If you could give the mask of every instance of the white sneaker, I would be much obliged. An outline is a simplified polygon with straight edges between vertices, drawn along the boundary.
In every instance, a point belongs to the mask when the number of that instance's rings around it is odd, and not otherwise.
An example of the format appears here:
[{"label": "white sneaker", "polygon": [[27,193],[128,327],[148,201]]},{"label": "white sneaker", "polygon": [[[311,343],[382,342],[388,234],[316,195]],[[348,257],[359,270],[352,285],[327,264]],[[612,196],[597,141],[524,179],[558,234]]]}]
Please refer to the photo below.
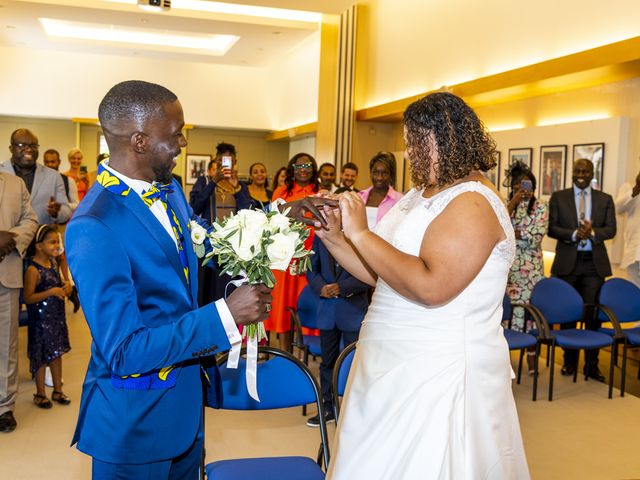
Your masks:
[{"label": "white sneaker", "polygon": [[[44,382],[46,386],[50,387],[54,386],[51,373],[50,367],[47,366],[45,372],[45,378]],[[64,380],[62,379],[60,384],[64,384]]]}]

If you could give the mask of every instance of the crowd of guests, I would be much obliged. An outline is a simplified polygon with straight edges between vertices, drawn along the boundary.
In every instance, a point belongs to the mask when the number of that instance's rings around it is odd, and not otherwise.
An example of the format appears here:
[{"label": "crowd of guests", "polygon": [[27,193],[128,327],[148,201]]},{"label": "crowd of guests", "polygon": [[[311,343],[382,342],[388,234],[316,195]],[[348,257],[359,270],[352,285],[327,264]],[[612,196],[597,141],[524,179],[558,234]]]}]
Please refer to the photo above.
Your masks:
[{"label": "crowd of guests", "polygon": [[[43,165],[38,162],[39,146],[37,137],[27,129],[13,131],[10,140],[11,159],[0,164],[0,183],[3,206],[0,223],[0,336],[5,340],[0,351],[0,431],[9,432],[17,426],[13,413],[17,389],[17,318],[21,302],[27,305],[29,322],[28,354],[36,387],[33,401],[39,408],[52,408],[52,401],[64,405],[71,402],[62,389],[62,355],[70,350],[64,307],[65,298],[72,300],[77,311],[79,302],[68,271],[61,235],[64,226],[95,180],[95,172],[88,173],[81,150],[68,151],[69,171],[58,172],[61,162],[59,151],[50,148],[43,153]],[[548,203],[535,196],[537,179],[526,165],[516,162],[509,168],[506,185],[509,189],[507,206],[515,233],[517,250],[508,279],[507,294],[513,304],[527,303],[537,282],[544,277],[542,242],[545,235],[558,240],[551,274],[573,285],[587,304],[593,304],[606,277],[612,273],[604,242],[616,236],[616,211],[627,218],[621,267],[627,269],[630,280],[640,286],[640,205],[640,173],[633,182],[622,186],[615,202],[611,196],[592,187],[593,164],[585,158],[574,161],[572,187],[553,193]],[[357,191],[358,166],[350,162],[343,165],[338,179],[336,166],[328,162],[318,166],[312,154],[298,153],[270,177],[266,164],[259,162],[250,164],[246,182],[238,178],[238,156],[235,145],[225,142],[217,144],[215,157],[208,163],[206,173],[198,178],[188,197],[194,213],[212,223],[245,208],[264,209],[277,198],[287,202],[318,194],[338,194],[345,191],[356,191],[366,204],[367,223],[371,230],[403,196],[396,189],[396,160],[392,152],[378,152],[369,161],[370,187]],[[355,342],[370,299],[371,290],[341,267],[311,230],[306,246],[313,249],[312,271],[306,276],[277,271],[271,313],[264,325],[283,349],[290,349],[292,324],[288,308],[296,307],[301,291],[308,287],[316,297],[320,330],[303,332],[320,336],[322,355],[320,376],[327,421],[334,420],[328,383],[341,346]],[[231,278],[206,267],[199,270],[198,303],[202,306],[228,295]],[[584,374],[601,381],[605,380],[598,366],[598,350],[587,352]],[[516,308],[509,328],[528,333],[534,326],[523,310]],[[577,367],[575,352],[565,351],[563,375],[573,375]],[[584,317],[586,328],[594,330],[600,327],[594,312],[586,308]],[[50,368],[53,391],[49,398],[45,388],[45,367]],[[532,350],[528,356],[530,374],[534,371]],[[307,425],[318,426],[319,418],[311,416]]]}]

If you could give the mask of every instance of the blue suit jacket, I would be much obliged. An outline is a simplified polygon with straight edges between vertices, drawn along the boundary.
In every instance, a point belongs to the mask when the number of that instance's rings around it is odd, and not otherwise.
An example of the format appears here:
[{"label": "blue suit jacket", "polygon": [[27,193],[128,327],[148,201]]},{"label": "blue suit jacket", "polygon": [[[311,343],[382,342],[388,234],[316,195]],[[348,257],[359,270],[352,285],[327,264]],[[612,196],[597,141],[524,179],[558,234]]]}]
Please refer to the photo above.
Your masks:
[{"label": "blue suit jacket", "polygon": [[[369,305],[368,293],[370,287],[353,276],[336,263],[334,259],[319,238],[315,236],[313,243],[313,249],[314,253],[311,258],[312,268],[307,274],[309,286],[317,297],[317,328],[324,330],[329,330],[336,327],[342,331],[359,331]],[[331,283],[339,283],[341,293],[339,297],[330,299],[320,297],[320,292],[323,286]]]},{"label": "blue suit jacket", "polygon": [[201,422],[202,400],[202,383],[199,357],[231,348],[214,303],[198,309],[196,300],[197,284],[197,259],[191,246],[188,224],[191,212],[182,191],[174,181],[175,191],[168,197],[186,235],[190,277],[187,282],[174,242],[135,192],[123,196],[106,190],[97,182],[80,204],[66,230],[66,242],[68,259],[92,336],[91,357],[83,388],[79,417],[73,441],[80,450],[102,461],[114,463],[147,463],[173,458],[187,450],[195,439]]}]

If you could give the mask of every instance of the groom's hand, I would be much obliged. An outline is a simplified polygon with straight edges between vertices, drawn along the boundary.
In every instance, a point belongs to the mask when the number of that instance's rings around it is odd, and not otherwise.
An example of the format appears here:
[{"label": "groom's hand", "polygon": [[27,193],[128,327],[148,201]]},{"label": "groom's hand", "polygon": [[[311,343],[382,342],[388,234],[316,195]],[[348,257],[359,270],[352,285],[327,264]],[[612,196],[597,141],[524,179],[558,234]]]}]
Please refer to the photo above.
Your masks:
[{"label": "groom's hand", "polygon": [[[309,196],[299,200],[286,203],[279,207],[281,212],[290,209],[287,215],[297,221],[317,228],[321,227],[327,229],[327,221],[320,209],[325,205],[338,208],[338,200],[325,197]],[[312,214],[311,218],[304,216],[308,213]]]},{"label": "groom's hand", "polygon": [[272,300],[271,289],[262,284],[260,285],[242,285],[233,291],[225,301],[237,325],[251,324],[266,320],[268,318]]}]

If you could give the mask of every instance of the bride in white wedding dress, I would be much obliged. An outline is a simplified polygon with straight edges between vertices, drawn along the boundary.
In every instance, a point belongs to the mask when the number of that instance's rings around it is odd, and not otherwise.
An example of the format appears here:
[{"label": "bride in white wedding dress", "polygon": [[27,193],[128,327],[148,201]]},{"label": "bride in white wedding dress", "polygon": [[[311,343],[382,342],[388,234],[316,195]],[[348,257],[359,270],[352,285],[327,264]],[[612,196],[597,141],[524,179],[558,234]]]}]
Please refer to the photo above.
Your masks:
[{"label": "bride in white wedding dress", "polygon": [[513,396],[508,348],[501,327],[502,300],[515,247],[513,231],[504,202],[480,172],[494,167],[495,145],[473,111],[460,98],[448,93],[435,93],[413,103],[404,114],[406,144],[414,188],[378,223],[375,233],[368,231],[364,203],[355,193],[342,196],[339,211],[324,207],[331,229],[318,233],[337,261],[353,275],[377,288],[363,324],[348,383],[327,478],[335,480],[493,479],[529,479],[529,475]]}]

